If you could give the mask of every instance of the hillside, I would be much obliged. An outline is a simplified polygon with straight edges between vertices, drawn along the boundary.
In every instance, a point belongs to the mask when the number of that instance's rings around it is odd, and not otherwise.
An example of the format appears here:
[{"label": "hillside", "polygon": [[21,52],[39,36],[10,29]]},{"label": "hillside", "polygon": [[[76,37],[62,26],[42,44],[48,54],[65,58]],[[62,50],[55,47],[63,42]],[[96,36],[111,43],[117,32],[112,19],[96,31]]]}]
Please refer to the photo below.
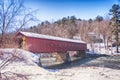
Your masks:
[{"label": "hillside", "polygon": [[92,20],[94,19],[84,20],[78,19],[74,16],[69,16],[71,17],[67,16],[69,17],[64,17],[61,19],[52,23],[48,22],[49,21],[42,22],[39,24],[35,26],[31,26],[30,29],[24,30],[27,31],[33,32],[37,33],[49,35],[61,37],[66,38],[73,38],[75,36],[81,37],[79,38],[85,41],[90,42],[91,42],[91,41],[88,36],[89,33],[92,32],[96,34],[100,34],[104,36],[104,40],[109,40],[111,38],[111,34],[112,28],[109,24],[109,19],[104,19],[99,22],[98,20],[97,22],[97,16],[96,19]]}]

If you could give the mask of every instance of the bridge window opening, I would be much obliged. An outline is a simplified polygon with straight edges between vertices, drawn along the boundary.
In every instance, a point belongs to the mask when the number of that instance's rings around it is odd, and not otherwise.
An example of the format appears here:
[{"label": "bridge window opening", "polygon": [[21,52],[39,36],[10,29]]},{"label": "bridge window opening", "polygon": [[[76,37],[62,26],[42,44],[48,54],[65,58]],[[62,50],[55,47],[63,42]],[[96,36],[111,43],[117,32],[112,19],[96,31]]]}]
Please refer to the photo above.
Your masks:
[{"label": "bridge window opening", "polygon": [[23,42],[22,38],[18,38],[18,47],[21,48],[22,48],[22,42]]},{"label": "bridge window opening", "polygon": [[20,36],[17,37],[18,48],[23,48],[24,45],[25,47],[25,44],[26,38],[20,35]]},{"label": "bridge window opening", "polygon": [[17,37],[17,40],[18,48],[22,48],[22,44],[23,40],[22,41],[22,36],[21,35]]}]

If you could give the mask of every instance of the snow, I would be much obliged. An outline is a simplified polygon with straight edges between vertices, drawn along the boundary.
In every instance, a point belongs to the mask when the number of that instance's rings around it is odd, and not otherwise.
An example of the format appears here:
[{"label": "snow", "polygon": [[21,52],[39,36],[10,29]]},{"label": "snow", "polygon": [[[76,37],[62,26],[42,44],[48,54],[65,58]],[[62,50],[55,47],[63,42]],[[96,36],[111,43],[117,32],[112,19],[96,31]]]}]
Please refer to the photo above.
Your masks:
[{"label": "snow", "polygon": [[27,64],[32,65],[38,65],[35,63],[38,63],[38,58],[40,58],[36,55],[28,51],[27,51],[20,49],[13,49],[7,48],[9,49],[0,49],[0,52],[3,53],[1,57],[1,60],[4,60],[8,58],[12,57],[12,54],[15,53],[19,56],[19,59],[17,61],[21,62],[22,61]]},{"label": "snow", "polygon": [[86,53],[91,54],[107,54],[108,53],[103,44],[104,43],[94,43],[93,45],[92,43],[92,47],[90,44],[87,44],[87,48],[89,49],[89,52]]},{"label": "snow", "polygon": [[[43,69],[39,67],[33,66],[21,66],[17,67],[19,66],[13,68],[13,66],[9,66],[2,72],[6,71],[10,71],[18,73],[22,73],[24,75],[30,75],[26,77],[29,79],[27,80],[119,80],[120,72],[120,70],[115,70],[107,68],[93,67],[78,67],[74,68],[66,69],[59,70],[55,72],[50,72]],[[19,80],[18,78],[17,80]],[[21,78],[20,80],[22,80]]]},{"label": "snow", "polygon": [[29,32],[19,32],[26,36],[30,37],[41,38],[53,40],[65,41],[69,42],[82,43],[86,43],[84,41],[76,40],[64,38],[56,37],[55,36],[51,36],[40,34]]},{"label": "snow", "polygon": [[[113,46],[109,47],[108,48],[108,49],[105,48],[104,43],[93,43],[91,47],[91,44],[87,44],[87,48],[90,50],[85,53],[90,54],[100,54],[113,55],[120,55],[120,53],[117,53],[116,51],[116,47],[111,47]],[[119,50],[120,52],[120,47]],[[109,45],[111,45],[110,43]]]},{"label": "snow", "polygon": [[[0,52],[4,53],[0,59],[1,59],[0,61],[5,59],[6,57],[10,57],[10,55],[16,51],[17,54],[21,56],[24,60],[22,62],[21,60],[15,61],[4,68],[1,72],[2,73],[9,73],[5,75],[9,77],[7,78],[9,78],[13,77],[12,78],[11,80],[25,80],[27,79],[23,79],[23,77],[15,76],[16,75],[11,73],[21,74],[27,77],[28,78],[27,80],[119,80],[120,78],[119,79],[120,73],[119,75],[120,71],[120,70],[108,68],[102,67],[97,67],[93,66],[85,67],[80,66],[68,68],[66,69],[61,69],[53,71],[49,70],[45,70],[45,69],[40,67],[35,64],[35,62],[39,59],[37,58],[39,57],[34,54],[30,52],[24,50],[18,49],[0,49]],[[3,74],[2,76],[4,76]]]}]

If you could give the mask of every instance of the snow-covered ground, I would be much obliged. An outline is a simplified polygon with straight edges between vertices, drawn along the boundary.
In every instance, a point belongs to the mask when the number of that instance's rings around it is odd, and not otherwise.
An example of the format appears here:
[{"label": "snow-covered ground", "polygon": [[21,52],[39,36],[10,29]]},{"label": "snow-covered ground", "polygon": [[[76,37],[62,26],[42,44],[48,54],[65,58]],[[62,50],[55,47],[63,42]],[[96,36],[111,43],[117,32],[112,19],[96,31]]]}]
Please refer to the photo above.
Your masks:
[{"label": "snow-covered ground", "polygon": [[119,79],[120,73],[119,75],[120,71],[120,70],[116,70],[108,68],[94,67],[78,67],[66,69],[59,70],[55,72],[50,72],[46,70],[45,70],[42,68],[35,66],[15,66],[17,67],[11,66],[7,66],[6,69],[5,69],[1,72],[7,72],[5,71],[9,72],[10,71],[14,73],[21,74],[27,77],[27,79],[22,79],[24,78],[23,77],[15,76],[16,75],[5,74],[8,75],[10,77],[14,77],[10,80],[15,80],[16,77],[16,80],[25,80],[29,79],[27,80],[119,80],[120,78]]},{"label": "snow-covered ground", "polygon": [[[105,48],[104,43],[93,43],[92,45],[88,44],[87,43],[87,48],[90,50],[86,53],[91,54],[101,54],[114,55],[120,55],[120,53],[116,53],[116,47],[108,47],[108,49]],[[120,47],[119,50],[120,52]],[[110,43],[109,45],[111,45]]]},{"label": "snow-covered ground", "polygon": [[[11,54],[16,52],[20,57],[21,58],[14,61],[8,65],[3,69],[1,71],[2,75],[2,79],[0,77],[0,80],[4,80],[5,80],[6,76],[11,80],[120,80],[120,70],[116,69],[109,68],[105,67],[89,66],[84,67],[82,66],[73,67],[65,69],[60,69],[56,71],[50,71],[40,67],[35,63],[37,62],[39,57],[32,53],[21,49],[0,49],[0,63],[4,60],[9,57],[11,57]],[[97,44],[96,43],[94,50],[94,52],[91,51],[87,53],[104,54],[110,54],[110,53],[109,49],[108,52],[104,50],[104,48],[99,49]],[[111,49],[115,50],[114,48]],[[91,62],[94,63],[94,62],[95,61]],[[104,58],[99,58],[102,59]]]},{"label": "snow-covered ground", "polygon": [[11,49],[7,48],[9,49],[0,49],[0,61],[2,61],[6,59],[10,59],[8,58],[12,57],[13,54],[17,55],[19,58],[18,58],[14,61],[12,62],[22,62],[29,65],[36,65],[37,62],[38,64],[39,57],[31,52],[20,49]]}]

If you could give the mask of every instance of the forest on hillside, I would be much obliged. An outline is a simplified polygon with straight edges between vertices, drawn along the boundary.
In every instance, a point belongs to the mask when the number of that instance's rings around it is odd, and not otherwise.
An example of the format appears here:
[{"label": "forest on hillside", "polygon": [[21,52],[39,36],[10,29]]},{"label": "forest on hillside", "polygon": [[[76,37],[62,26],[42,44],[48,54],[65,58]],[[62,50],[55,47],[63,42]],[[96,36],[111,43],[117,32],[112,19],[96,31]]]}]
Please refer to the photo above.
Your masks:
[{"label": "forest on hillside", "polygon": [[[87,34],[92,33],[94,33],[99,36],[99,35],[103,35],[104,40],[109,40],[111,39],[111,35],[112,27],[110,24],[110,20],[111,19],[107,18],[106,19],[101,16],[97,16],[96,19],[92,20],[94,19],[84,20],[78,19],[74,16],[67,16],[69,17],[64,17],[61,19],[52,23],[51,23],[48,21],[42,22],[36,26],[30,27],[31,28],[24,31],[28,31],[42,34],[56,36],[60,37],[73,39],[76,36],[80,38],[82,40],[87,41],[85,42],[90,42],[90,40],[88,36],[90,36]],[[98,38],[99,40],[99,37]]]}]

